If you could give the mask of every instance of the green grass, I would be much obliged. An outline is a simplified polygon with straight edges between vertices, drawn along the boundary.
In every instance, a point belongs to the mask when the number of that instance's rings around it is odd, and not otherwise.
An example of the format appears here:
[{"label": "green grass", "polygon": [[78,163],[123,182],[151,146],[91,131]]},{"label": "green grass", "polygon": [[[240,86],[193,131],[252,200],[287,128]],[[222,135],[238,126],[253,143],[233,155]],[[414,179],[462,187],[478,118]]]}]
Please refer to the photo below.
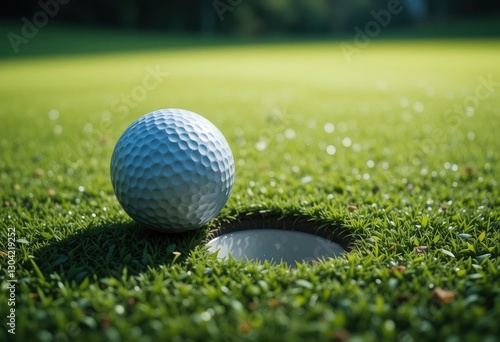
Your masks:
[{"label": "green grass", "polygon": [[[500,49],[499,41],[444,41],[373,42],[347,63],[337,43],[236,46],[44,58],[6,59],[0,61],[0,187],[2,235],[16,228],[16,337],[20,340],[60,341],[99,340],[113,341],[192,340],[316,341],[371,340],[496,340],[500,334],[500,191],[499,187]],[[137,226],[120,208],[109,181],[109,162],[114,144],[123,130],[136,118],[152,110],[171,107],[185,108],[202,114],[219,127],[231,144],[236,162],[236,182],[226,209],[207,227],[185,236],[162,235]],[[207,252],[203,242],[209,230],[224,222],[260,215],[299,218],[343,227],[357,239],[355,249],[344,257],[292,268],[283,264],[219,261]],[[153,67],[170,73],[129,110],[121,109],[120,96],[131,94]],[[450,116],[446,111],[464,103],[489,76],[497,84],[471,109]],[[0,310],[2,340],[13,338],[6,332],[7,300],[7,258],[2,252]],[[0,251],[7,253],[7,239],[0,239]],[[441,296],[437,288],[451,292]]]}]

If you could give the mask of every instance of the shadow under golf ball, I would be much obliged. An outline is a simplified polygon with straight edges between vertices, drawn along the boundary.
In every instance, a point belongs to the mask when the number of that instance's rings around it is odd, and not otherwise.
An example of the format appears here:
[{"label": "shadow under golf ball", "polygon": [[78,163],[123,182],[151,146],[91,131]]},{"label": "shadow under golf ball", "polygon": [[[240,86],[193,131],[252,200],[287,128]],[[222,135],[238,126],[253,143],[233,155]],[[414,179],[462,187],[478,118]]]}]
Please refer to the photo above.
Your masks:
[{"label": "shadow under golf ball", "polygon": [[[290,265],[295,265],[296,262],[310,262],[324,258],[337,257],[349,250],[350,240],[346,233],[327,229],[319,230],[308,222],[287,221],[276,220],[274,224],[270,224],[271,219],[264,219],[259,222],[252,222],[238,223],[232,226],[226,227],[215,232],[209,239],[207,244],[210,252],[217,253],[219,260],[227,259],[230,254],[235,260],[268,261],[278,263],[282,261]],[[253,229],[252,226],[259,226]]]}]

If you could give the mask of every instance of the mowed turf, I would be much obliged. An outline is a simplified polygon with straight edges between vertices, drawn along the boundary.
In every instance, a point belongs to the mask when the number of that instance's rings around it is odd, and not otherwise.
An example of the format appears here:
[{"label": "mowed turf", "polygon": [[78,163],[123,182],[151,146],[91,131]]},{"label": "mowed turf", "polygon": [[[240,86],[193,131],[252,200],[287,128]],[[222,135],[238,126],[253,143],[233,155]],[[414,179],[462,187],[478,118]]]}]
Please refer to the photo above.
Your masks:
[{"label": "mowed turf", "polygon": [[[500,138],[500,45],[499,41],[451,41],[373,42],[347,60],[337,42],[217,47],[75,56],[8,59],[0,60],[0,149],[1,229],[3,237],[15,230],[16,338],[46,341],[183,341],[196,340],[313,341],[378,340],[496,340],[500,334],[500,196],[499,181]],[[236,164],[235,186],[227,206],[215,220],[197,232],[179,236],[159,234],[137,226],[122,210],[114,195],[109,176],[109,163],[113,147],[123,130],[139,116],[159,108],[184,108],[201,114],[218,126],[231,144]],[[226,261],[219,261],[204,248],[207,232],[224,222],[261,216],[294,217],[347,230],[356,240],[353,251],[340,258],[295,265]],[[1,340],[12,339],[7,326],[8,305],[7,238],[1,238]]]}]

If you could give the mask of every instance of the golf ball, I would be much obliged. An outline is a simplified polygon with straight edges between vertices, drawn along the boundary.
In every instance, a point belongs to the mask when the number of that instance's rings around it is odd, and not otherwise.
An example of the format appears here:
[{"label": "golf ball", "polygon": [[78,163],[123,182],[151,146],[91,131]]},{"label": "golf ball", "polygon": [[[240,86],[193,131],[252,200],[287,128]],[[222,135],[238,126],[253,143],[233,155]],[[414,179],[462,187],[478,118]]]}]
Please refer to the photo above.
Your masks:
[{"label": "golf ball", "polygon": [[225,205],[230,195],[234,182],[234,161],[230,147],[223,135],[210,121],[195,113],[180,109],[162,109],[144,115],[131,124],[117,141],[111,160],[110,172],[112,184],[117,198],[126,213],[139,223],[156,230],[167,232],[183,232],[199,228],[215,217]]}]

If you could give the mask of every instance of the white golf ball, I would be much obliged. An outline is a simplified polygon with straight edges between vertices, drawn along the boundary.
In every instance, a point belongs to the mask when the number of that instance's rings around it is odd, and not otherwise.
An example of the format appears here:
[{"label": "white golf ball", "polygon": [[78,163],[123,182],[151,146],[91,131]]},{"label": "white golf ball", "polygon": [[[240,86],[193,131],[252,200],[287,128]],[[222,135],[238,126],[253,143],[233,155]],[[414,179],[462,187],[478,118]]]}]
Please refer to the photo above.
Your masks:
[{"label": "white golf ball", "polygon": [[117,198],[126,213],[139,223],[156,230],[167,232],[183,232],[199,228],[217,216],[228,200],[234,183],[234,161],[230,147],[223,135],[211,122],[199,115],[189,111],[180,109],[163,109],[146,114],[130,125],[118,140],[111,159],[111,180]]}]

